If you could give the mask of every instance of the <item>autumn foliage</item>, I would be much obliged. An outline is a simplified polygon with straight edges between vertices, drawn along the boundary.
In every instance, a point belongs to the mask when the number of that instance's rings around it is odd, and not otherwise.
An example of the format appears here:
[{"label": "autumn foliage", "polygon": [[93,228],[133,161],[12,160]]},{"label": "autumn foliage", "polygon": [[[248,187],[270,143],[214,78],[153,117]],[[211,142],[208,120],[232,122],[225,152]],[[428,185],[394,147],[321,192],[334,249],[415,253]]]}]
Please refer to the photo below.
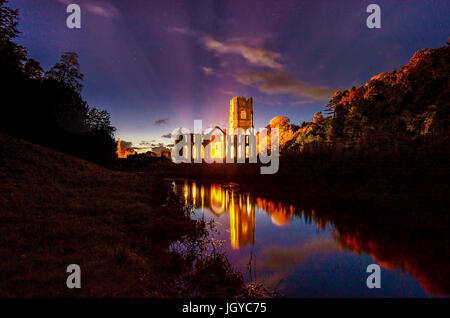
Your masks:
[{"label": "autumn foliage", "polygon": [[382,73],[373,77],[363,86],[336,92],[323,112],[316,113],[310,121],[305,123],[300,127],[289,124],[289,119],[277,117],[273,120],[277,125],[282,127],[280,134],[280,145],[286,151],[298,152],[316,147],[335,147],[342,148],[371,147],[394,148],[400,145],[409,145],[432,140],[433,143],[448,139],[450,118],[450,46],[434,49],[427,49],[416,52],[407,65],[389,73]]}]

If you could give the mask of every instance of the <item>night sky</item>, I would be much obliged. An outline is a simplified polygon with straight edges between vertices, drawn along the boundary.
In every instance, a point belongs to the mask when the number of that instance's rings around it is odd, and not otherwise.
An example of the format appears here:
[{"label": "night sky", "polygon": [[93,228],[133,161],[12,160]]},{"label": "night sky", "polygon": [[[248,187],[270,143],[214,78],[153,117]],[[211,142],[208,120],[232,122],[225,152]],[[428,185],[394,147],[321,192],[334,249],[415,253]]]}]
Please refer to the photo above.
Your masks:
[{"label": "night sky", "polygon": [[[137,148],[159,142],[172,143],[171,139],[161,137],[180,125],[192,129],[194,119],[203,119],[204,126],[228,126],[229,100],[234,96],[254,97],[255,128],[265,127],[274,116],[286,115],[295,123],[310,119],[315,112],[323,110],[334,90],[363,84],[378,73],[393,70],[407,63],[414,52],[420,49],[444,46],[449,34],[450,1],[347,1],[204,0],[153,1],[147,0],[112,1],[76,0],[10,0],[9,5],[20,10],[20,35],[18,42],[28,48],[29,56],[40,61],[45,71],[55,64],[64,51],[76,51],[80,57],[81,70],[85,75],[83,97],[92,106],[106,109],[111,113],[113,125],[117,127],[116,137],[133,142]],[[81,29],[66,28],[66,3],[78,3],[82,9]],[[369,29],[366,25],[366,8],[371,2],[381,6],[381,29]]]}]

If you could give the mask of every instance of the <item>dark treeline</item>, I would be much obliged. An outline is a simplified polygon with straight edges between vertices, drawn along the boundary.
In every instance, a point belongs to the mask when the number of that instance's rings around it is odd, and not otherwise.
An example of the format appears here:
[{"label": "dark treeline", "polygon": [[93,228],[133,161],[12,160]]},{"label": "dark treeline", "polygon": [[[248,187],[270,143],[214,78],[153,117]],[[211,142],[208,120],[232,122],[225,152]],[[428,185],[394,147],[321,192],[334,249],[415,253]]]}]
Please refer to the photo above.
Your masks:
[{"label": "dark treeline", "polygon": [[90,107],[81,97],[83,75],[80,71],[77,54],[73,52],[67,52],[62,55],[60,61],[45,73],[38,61],[28,57],[27,49],[13,41],[18,37],[18,11],[6,6],[7,0],[0,0],[0,66],[2,83],[0,94],[1,111],[0,122],[0,131],[61,151],[95,162],[105,164],[114,158],[116,144],[114,138],[115,128],[111,126],[109,112]]}]

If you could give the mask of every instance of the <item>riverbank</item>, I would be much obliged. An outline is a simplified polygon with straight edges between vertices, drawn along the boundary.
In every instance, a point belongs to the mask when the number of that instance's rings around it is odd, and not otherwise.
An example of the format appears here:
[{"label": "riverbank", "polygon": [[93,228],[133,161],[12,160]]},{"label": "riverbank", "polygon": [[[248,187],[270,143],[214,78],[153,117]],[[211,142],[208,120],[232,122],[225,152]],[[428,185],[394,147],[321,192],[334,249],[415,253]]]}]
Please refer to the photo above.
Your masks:
[{"label": "riverbank", "polygon": [[[190,211],[173,193],[168,184],[153,176],[139,176],[134,173],[114,172],[83,160],[17,139],[0,133],[0,175],[2,182],[0,186],[0,258],[0,297],[232,297],[249,295],[241,274],[234,271],[221,253],[210,246],[206,238],[208,226],[204,222],[191,220]],[[81,269],[81,289],[67,289],[66,284],[68,264],[78,264]],[[183,249],[173,249],[174,244],[179,244]]]}]

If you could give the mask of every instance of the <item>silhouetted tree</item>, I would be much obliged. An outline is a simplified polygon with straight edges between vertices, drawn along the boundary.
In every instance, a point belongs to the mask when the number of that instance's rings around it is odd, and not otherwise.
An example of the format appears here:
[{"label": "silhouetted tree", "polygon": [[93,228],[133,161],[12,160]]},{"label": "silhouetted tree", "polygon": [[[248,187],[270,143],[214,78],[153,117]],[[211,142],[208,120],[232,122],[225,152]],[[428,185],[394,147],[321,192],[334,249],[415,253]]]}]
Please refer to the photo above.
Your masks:
[{"label": "silhouetted tree", "polygon": [[6,0],[0,0],[0,39],[3,41],[10,41],[17,37],[19,33],[17,28],[18,24],[18,14],[19,14],[17,9],[15,10],[8,7],[6,5],[8,1]]},{"label": "silhouetted tree", "polygon": [[0,130],[9,134],[99,163],[105,163],[114,158],[116,144],[114,138],[115,128],[110,125],[110,114],[106,110],[90,109],[88,104],[82,98],[80,94],[82,87],[81,82],[83,75],[80,71],[77,53],[67,52],[62,55],[60,61],[54,66],[42,77],[43,71],[38,61],[27,57],[27,50],[13,41],[19,33],[17,26],[18,11],[7,7],[5,0],[0,0],[0,77],[3,83],[0,87],[0,110],[2,114],[0,118]]},{"label": "silhouetted tree", "polygon": [[43,72],[44,72],[39,62],[31,58],[26,61],[26,62],[24,66],[24,74],[27,78],[32,79],[41,79],[42,77]]},{"label": "silhouetted tree", "polygon": [[91,131],[103,131],[105,132],[112,137],[113,137],[115,130],[115,128],[111,125],[110,120],[110,114],[105,110],[100,110],[96,108],[92,108],[88,111],[87,116],[87,123]]},{"label": "silhouetted tree", "polygon": [[18,22],[18,11],[10,8],[6,6],[7,0],[0,0],[0,63],[1,75],[4,77],[20,77],[22,72],[22,66],[27,57],[27,52],[25,48],[13,42],[13,40],[18,36],[19,32],[17,28]]},{"label": "silhouetted tree", "polygon": [[83,86],[80,82],[84,77],[80,70],[80,65],[78,61],[78,54],[74,52],[66,52],[61,56],[59,64],[58,62],[45,74],[46,78],[50,78],[55,80],[60,83],[63,83],[74,89],[77,93],[81,92]]}]

